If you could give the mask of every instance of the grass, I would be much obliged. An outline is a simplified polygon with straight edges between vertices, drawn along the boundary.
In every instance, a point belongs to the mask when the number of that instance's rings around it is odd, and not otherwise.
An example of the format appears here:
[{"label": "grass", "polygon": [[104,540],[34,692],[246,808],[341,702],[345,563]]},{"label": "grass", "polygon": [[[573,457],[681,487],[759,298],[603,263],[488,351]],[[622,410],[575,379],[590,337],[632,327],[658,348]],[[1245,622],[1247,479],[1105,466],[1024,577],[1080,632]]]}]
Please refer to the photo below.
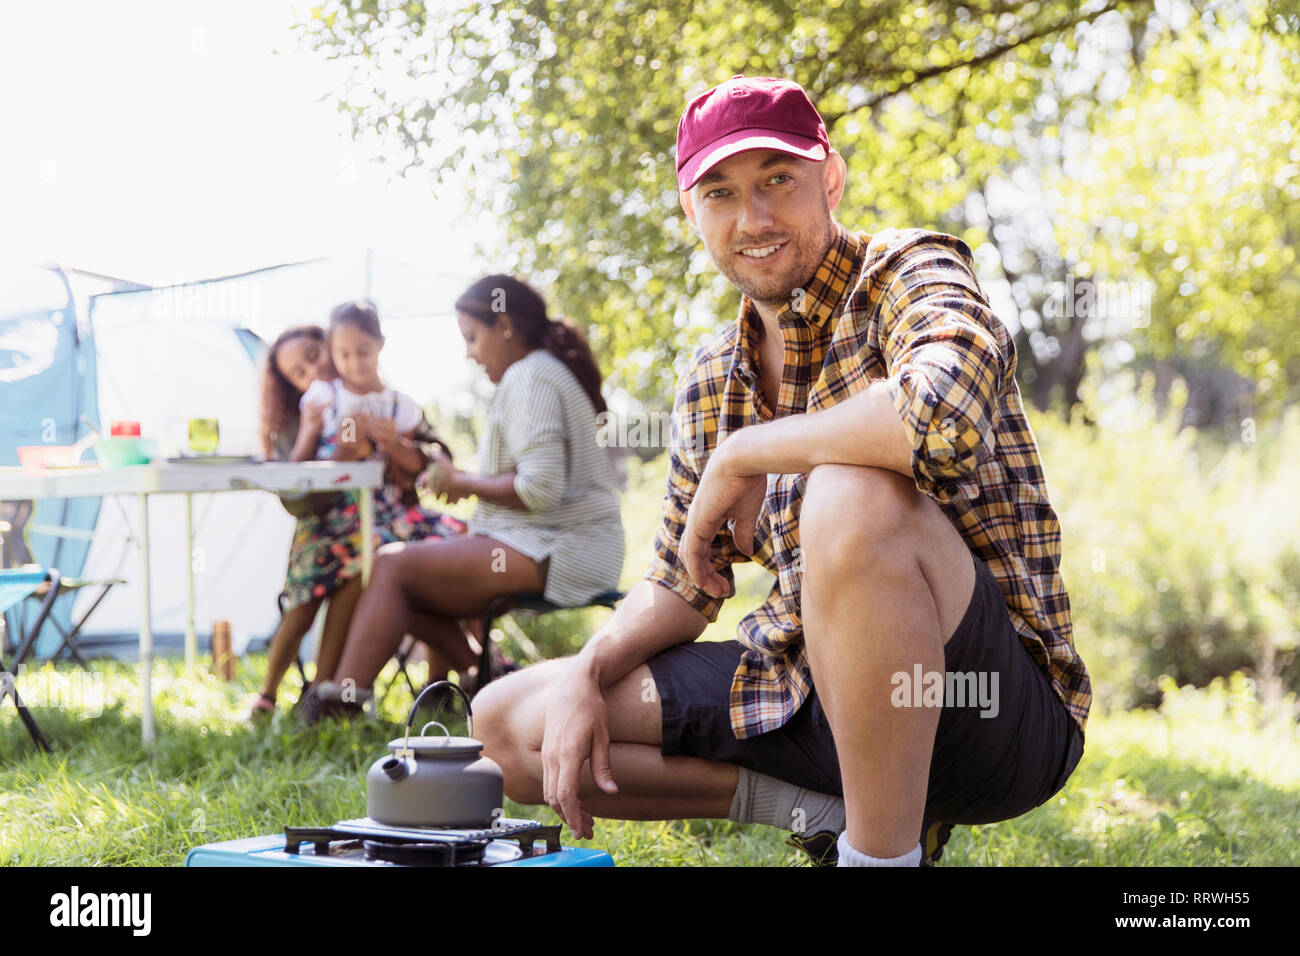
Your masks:
[{"label": "grass", "polygon": [[[364,815],[364,773],[395,731],[411,698],[403,685],[381,707],[381,720],[300,728],[284,713],[259,728],[242,723],[240,709],[257,685],[263,662],[255,657],[232,685],[209,676],[187,677],[179,661],[156,664],[158,742],[147,750],[141,745],[137,685],[131,664],[99,663],[104,705],[91,698],[33,712],[58,749],[46,756],[31,746],[10,705],[0,712],[0,865],[178,865],[193,845],[278,831],[286,823],[317,823]],[[1047,804],[1011,822],[955,829],[942,865],[1293,865],[1300,803],[1300,731],[1279,711],[1267,711],[1253,700],[1244,680],[1198,690],[1169,688],[1161,710],[1097,715],[1091,723],[1086,756],[1064,791]],[[699,820],[652,823],[598,821],[592,845],[609,850],[621,866],[796,865],[803,861],[773,828]],[[26,673],[21,683],[33,697],[71,670],[49,666]],[[507,804],[506,814],[556,821],[550,810]]]}]

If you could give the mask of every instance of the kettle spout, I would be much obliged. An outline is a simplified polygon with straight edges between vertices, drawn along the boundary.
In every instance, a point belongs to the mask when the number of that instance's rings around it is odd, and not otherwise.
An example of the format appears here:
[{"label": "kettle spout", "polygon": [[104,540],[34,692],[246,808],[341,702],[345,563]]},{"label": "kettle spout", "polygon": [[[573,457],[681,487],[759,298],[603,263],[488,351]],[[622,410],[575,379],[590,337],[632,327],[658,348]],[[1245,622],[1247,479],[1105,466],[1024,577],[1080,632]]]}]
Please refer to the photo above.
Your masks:
[{"label": "kettle spout", "polygon": [[405,760],[397,756],[391,756],[382,763],[381,767],[384,773],[394,782],[398,782],[404,779],[409,773],[409,768]]}]

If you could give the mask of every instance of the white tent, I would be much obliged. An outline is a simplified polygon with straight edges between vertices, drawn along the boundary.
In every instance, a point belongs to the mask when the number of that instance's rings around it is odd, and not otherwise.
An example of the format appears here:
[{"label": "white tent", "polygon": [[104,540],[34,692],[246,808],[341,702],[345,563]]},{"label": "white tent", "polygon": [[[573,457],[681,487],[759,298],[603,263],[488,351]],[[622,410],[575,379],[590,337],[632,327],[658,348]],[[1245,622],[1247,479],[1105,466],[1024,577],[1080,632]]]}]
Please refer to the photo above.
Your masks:
[{"label": "white tent", "polygon": [[[101,428],[118,419],[140,420],[143,434],[158,437],[162,454],[176,454],[184,447],[189,418],[212,417],[219,419],[222,454],[257,454],[261,361],[249,329],[267,343],[291,324],[325,324],[331,307],[350,298],[368,297],[377,303],[387,342],[381,356],[381,374],[388,384],[446,412],[467,411],[474,401],[476,377],[467,361],[450,305],[469,280],[426,271],[367,251],[358,255],[279,266],[246,274],[162,288],[97,295],[90,299],[90,320],[95,331]],[[195,567],[196,625],[202,641],[216,619],[230,620],[237,651],[272,634],[279,619],[275,600],[282,587],[294,522],[274,496],[256,491],[194,496],[195,551],[184,554],[184,498],[158,495],[150,499],[152,618],[160,649],[177,647],[185,629],[186,561]],[[135,511],[129,502],[105,499],[83,574],[90,577],[122,576],[130,580],[136,572]],[[120,643],[126,652],[138,633],[139,597],[133,582],[112,590],[83,631],[91,645]],[[78,616],[91,596],[85,595],[73,613]]]}]

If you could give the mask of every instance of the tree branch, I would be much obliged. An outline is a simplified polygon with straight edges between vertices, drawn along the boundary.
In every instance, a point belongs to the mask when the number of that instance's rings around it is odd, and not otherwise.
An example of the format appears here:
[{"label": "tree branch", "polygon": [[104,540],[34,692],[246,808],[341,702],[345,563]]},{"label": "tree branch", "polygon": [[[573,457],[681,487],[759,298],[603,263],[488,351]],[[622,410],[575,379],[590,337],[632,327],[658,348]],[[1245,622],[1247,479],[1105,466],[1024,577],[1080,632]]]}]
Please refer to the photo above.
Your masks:
[{"label": "tree branch", "polygon": [[[961,68],[980,66],[997,59],[1025,44],[1071,28],[1127,6],[1145,2],[1145,0],[1113,0],[1105,6],[1091,13],[1077,15],[1060,22],[1047,25],[1032,31],[1019,38],[968,59],[947,64],[933,66],[914,72],[913,79],[892,89],[875,94],[863,103],[835,114],[822,117],[828,129],[845,117],[864,109],[874,110],[883,101],[936,77]],[[851,81],[856,83],[867,77],[863,74]]]}]

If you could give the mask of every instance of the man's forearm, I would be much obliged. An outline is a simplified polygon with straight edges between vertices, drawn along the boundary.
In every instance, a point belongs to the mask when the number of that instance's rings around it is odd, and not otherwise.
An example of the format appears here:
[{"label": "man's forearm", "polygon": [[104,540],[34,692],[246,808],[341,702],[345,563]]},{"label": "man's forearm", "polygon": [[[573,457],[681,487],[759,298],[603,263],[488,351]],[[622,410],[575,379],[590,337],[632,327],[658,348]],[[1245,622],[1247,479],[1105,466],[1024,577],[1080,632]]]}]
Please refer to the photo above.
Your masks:
[{"label": "man's forearm", "polygon": [[619,605],[610,621],[592,637],[575,659],[575,666],[602,687],[610,686],[662,650],[697,639],[708,623],[705,617],[678,595],[648,580],[642,580],[635,585]]},{"label": "man's forearm", "polygon": [[731,461],[731,470],[738,474],[806,474],[820,464],[844,464],[885,468],[912,477],[912,450],[909,437],[895,407],[887,382],[880,380],[856,395],[828,409],[785,417],[743,429],[724,441],[719,450],[726,449]]}]

